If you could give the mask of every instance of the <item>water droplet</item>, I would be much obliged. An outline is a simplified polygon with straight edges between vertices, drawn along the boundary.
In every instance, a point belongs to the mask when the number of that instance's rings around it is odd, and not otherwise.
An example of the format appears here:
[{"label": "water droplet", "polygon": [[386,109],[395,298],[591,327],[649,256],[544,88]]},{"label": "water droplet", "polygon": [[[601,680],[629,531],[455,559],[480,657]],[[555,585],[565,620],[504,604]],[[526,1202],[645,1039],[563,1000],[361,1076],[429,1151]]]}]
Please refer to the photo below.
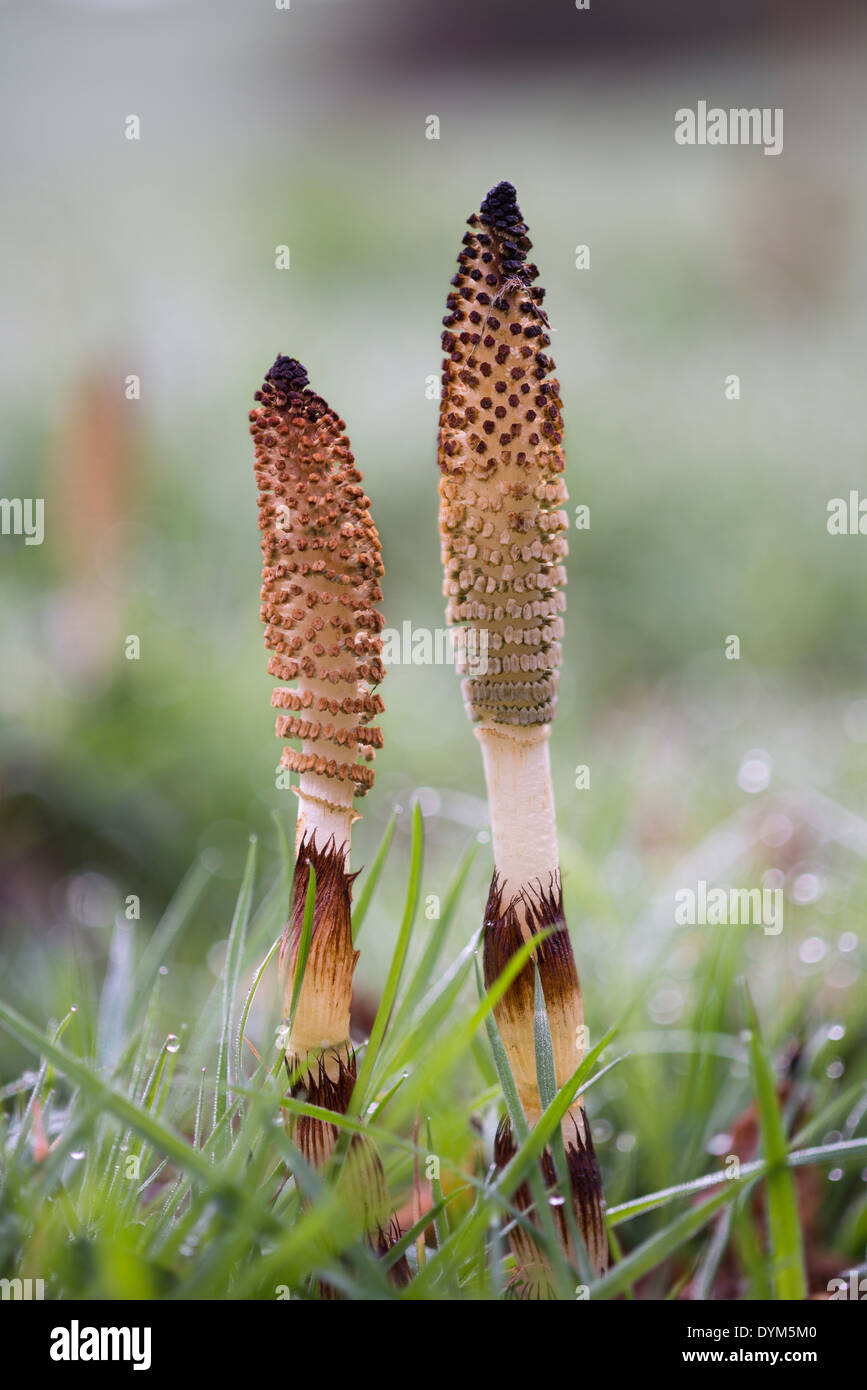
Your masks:
[{"label": "water droplet", "polygon": [[867,700],[857,700],[848,707],[844,715],[844,727],[847,737],[854,742],[867,742]]},{"label": "water droplet", "polygon": [[706,1146],[706,1151],[713,1156],[723,1156],[728,1154],[732,1151],[733,1139],[730,1133],[721,1132],[712,1136],[709,1140]]},{"label": "water droplet", "polygon": [[779,812],[775,812],[765,818],[761,825],[760,836],[764,843],[774,848],[780,847],[790,839],[794,829],[792,822],[789,817]]},{"label": "water droplet", "polygon": [[826,1069],[826,1075],[831,1079],[838,1079],[843,1075],[844,1069],[844,1063],[840,1060],[834,1060]]},{"label": "water droplet", "polygon": [[170,1053],[177,1053],[180,1047],[180,1042],[178,1038],[175,1034],[169,1034],[166,1040],[165,1045],[166,1051]]},{"label": "water droplet", "polygon": [[837,1182],[841,1180],[844,1174],[842,1168],[834,1168],[828,1172],[828,1180],[831,1182]]},{"label": "water droplet", "polygon": [[800,948],[799,953],[800,958],[804,963],[811,964],[817,963],[823,959],[827,952],[827,944],[821,937],[812,936],[805,939]]},{"label": "water droplet", "polygon": [[420,806],[423,817],[427,818],[438,814],[441,808],[441,796],[436,789],[429,787],[419,787],[415,794],[415,799]]},{"label": "water droplet", "polygon": [[655,991],[648,1004],[648,1012],[655,1023],[662,1025],[671,1025],[678,1021],[681,1017],[684,1005],[684,999],[680,990],[672,985],[664,985]]},{"label": "water droplet", "polygon": [[821,895],[822,889],[821,880],[814,873],[802,873],[796,877],[791,889],[792,900],[801,905],[812,903]]},{"label": "water droplet", "polygon": [[772,763],[770,756],[764,749],[751,749],[747,753],[738,770],[737,781],[739,787],[749,794],[756,794],[766,789],[770,781]]},{"label": "water droplet", "polygon": [[79,1149],[70,1151],[70,1158],[74,1161],[79,1162],[85,1158],[85,1149]]},{"label": "water droplet", "polygon": [[828,1030],[828,1038],[831,1040],[841,1040],[845,1035],[845,1026],[841,1024],[832,1024]]},{"label": "water droplet", "polygon": [[761,879],[761,885],[763,889],[771,892],[782,888],[785,881],[785,877],[781,870],[775,868],[771,868],[764,873]]},{"label": "water droplet", "polygon": [[548,1202],[549,1206],[554,1207],[560,1207],[565,1204],[565,1200],[562,1196],[557,1195],[549,1197]]},{"label": "water droplet", "polygon": [[169,972],[168,967],[163,965],[159,969],[159,974],[162,976],[167,976]]},{"label": "water droplet", "polygon": [[849,952],[855,950],[858,944],[858,938],[854,932],[845,932],[840,937],[838,943],[838,949],[842,952]]}]

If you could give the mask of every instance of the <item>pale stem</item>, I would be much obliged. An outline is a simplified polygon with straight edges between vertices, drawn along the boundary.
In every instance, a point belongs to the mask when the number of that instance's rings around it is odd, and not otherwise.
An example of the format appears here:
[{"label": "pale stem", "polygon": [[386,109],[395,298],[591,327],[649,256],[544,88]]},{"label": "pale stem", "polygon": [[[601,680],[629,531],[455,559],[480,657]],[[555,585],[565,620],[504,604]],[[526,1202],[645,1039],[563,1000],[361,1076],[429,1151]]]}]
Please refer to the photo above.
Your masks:
[{"label": "pale stem", "polygon": [[474,730],[481,744],[492,825],[494,863],[503,885],[503,905],[507,905],[521,889],[538,881],[546,888],[559,870],[557,836],[549,754],[549,725],[511,728],[483,723]]},{"label": "pale stem", "polygon": [[304,836],[309,840],[315,835],[316,845],[322,849],[333,835],[336,847],[344,846],[345,868],[349,867],[350,834],[353,822],[359,818],[352,805],[352,785],[337,783],[335,779],[313,773],[302,773],[296,791],[299,801],[296,834],[296,854]]}]

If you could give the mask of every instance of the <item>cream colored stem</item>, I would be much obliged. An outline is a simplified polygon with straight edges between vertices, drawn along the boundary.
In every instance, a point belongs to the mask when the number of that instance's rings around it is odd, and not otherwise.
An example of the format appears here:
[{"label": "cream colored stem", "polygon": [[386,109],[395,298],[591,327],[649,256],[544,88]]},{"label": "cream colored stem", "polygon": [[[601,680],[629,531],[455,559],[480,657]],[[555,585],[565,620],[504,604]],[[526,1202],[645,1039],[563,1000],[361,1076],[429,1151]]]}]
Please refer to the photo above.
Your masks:
[{"label": "cream colored stem", "polygon": [[549,757],[549,727],[545,725],[531,728],[510,728],[482,723],[474,732],[481,743],[492,825],[494,863],[503,883],[503,901],[506,905],[522,888],[539,880],[546,885],[559,866],[554,802]]},{"label": "cream colored stem", "polygon": [[359,817],[352,807],[352,790],[338,785],[334,779],[312,773],[302,773],[296,793],[299,800],[298,816],[296,832],[296,853],[300,847],[302,838],[315,836],[317,845],[321,848],[333,837],[338,848],[344,846],[346,865],[348,869],[351,825]]}]

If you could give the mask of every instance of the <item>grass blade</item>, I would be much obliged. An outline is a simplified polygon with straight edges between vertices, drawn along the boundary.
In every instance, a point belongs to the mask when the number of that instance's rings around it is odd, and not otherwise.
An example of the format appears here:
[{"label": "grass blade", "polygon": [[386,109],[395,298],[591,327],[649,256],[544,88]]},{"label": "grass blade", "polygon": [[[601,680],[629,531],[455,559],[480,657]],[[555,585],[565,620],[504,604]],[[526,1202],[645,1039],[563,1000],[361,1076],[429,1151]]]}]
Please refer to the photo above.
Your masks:
[{"label": "grass blade", "polygon": [[757,1016],[746,985],[744,991],[745,1008],[750,1030],[749,1043],[750,1062],[767,1171],[765,1183],[768,1211],[768,1240],[775,1294],[778,1300],[802,1300],[808,1297],[801,1227],[793,1176],[786,1166],[787,1143],[772,1065],[762,1040]]},{"label": "grass blade", "polygon": [[397,812],[392,812],[373,862],[367,874],[355,908],[352,914],[352,931],[353,945],[357,945],[358,938],[383,868],[392,839],[397,821]]},{"label": "grass blade", "polygon": [[363,1106],[375,1063],[382,1043],[398,990],[420,897],[423,856],[423,821],[420,804],[416,803],[413,813],[413,827],[409,882],[405,908],[386,983],[354,1090],[352,1108]]},{"label": "grass blade", "polygon": [[291,1033],[300,997],[309,956],[314,921],[316,888],[316,875],[313,863],[308,863],[308,879],[302,928],[296,960],[288,1021],[287,1035]]},{"label": "grass blade", "polygon": [[107,1110],[184,1169],[212,1184],[213,1172],[207,1160],[189,1146],[184,1139],[153,1118],[149,1113],[102,1080],[87,1063],[67,1052],[11,1007],[0,1001],[0,1022],[23,1043],[49,1059],[61,1074],[77,1084],[85,1094],[97,1101],[102,1109]]},{"label": "grass blade", "polygon": [[651,1237],[627,1255],[605,1275],[590,1286],[591,1300],[609,1299],[627,1290],[631,1285],[654,1269],[670,1255],[678,1251],[698,1232],[703,1228],[716,1212],[734,1197],[748,1179],[743,1178],[743,1168],[739,1179],[728,1179],[726,1188],[698,1206],[691,1207],[666,1228]]},{"label": "grass blade", "polygon": [[214,1096],[213,1123],[215,1128],[227,1108],[230,1076],[230,1045],[232,1033],[234,1002],[240,968],[240,962],[252,905],[257,849],[256,839],[252,836],[227,944],[223,986],[222,1018]]}]

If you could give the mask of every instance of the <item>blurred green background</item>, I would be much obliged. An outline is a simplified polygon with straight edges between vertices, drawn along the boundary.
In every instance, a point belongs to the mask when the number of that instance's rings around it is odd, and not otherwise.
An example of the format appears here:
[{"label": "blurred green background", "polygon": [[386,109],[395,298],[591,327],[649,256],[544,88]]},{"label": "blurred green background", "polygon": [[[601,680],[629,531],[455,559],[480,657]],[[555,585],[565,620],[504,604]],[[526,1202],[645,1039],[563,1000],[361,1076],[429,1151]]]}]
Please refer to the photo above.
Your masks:
[{"label": "blurred green background", "polygon": [[[295,797],[275,787],[276,745],[258,608],[259,550],[247,410],[276,353],[295,355],[346,422],[384,546],[386,624],[441,627],[436,447],[440,319],[466,219],[496,180],[514,181],[545,286],[565,410],[570,504],[590,507],[590,530],[571,530],[565,667],[552,743],[567,899],[593,1038],[638,989],[634,1028],[659,1039],[686,1019],[697,962],[720,948],[719,929],[674,927],[673,892],[698,880],[784,887],[787,923],[781,936],[739,935],[739,959],[778,1044],[833,1023],[846,1031],[829,1065],[863,1064],[867,747],[865,538],[828,535],[827,501],[864,489],[867,161],[864,24],[850,6],[730,6],[704,18],[683,5],[566,7],[305,3],[57,3],[5,5],[2,14],[2,368],[0,495],[45,498],[45,544],[0,537],[0,931],[5,995],[40,1020],[74,995],[81,960],[104,958],[112,922],[129,893],[139,896],[144,937],[197,857],[212,878],[185,946],[192,972],[220,955],[250,831],[260,836],[267,878],[277,872],[274,809],[294,817]],[[420,795],[426,819],[425,895],[439,895],[467,843],[483,840],[454,941],[476,930],[490,868],[481,764],[452,669],[396,664],[383,687],[385,748],[353,842],[354,865],[369,864],[392,808],[404,808],[358,968],[362,991],[377,995],[405,889],[409,806]],[[755,148],[682,148],[674,143],[674,110],[705,98],[709,105],[783,107],[786,147],[776,159]],[[624,1123],[599,1120],[601,1154]],[[189,977],[178,976],[175,1008],[188,1008]],[[141,377],[141,400],[124,399],[129,374]],[[725,659],[728,635],[740,637],[740,661]],[[577,765],[590,767],[590,789],[575,789]],[[730,373],[740,376],[741,399],[725,399]],[[0,1067],[8,1075],[24,1056],[11,1047]],[[140,117],[141,139],[124,138],[129,115]],[[274,268],[279,245],[290,247],[291,269]],[[140,660],[125,659],[127,636],[140,638]],[[575,268],[577,246],[590,247],[590,268]],[[634,1186],[621,1158],[617,1186]]]}]

